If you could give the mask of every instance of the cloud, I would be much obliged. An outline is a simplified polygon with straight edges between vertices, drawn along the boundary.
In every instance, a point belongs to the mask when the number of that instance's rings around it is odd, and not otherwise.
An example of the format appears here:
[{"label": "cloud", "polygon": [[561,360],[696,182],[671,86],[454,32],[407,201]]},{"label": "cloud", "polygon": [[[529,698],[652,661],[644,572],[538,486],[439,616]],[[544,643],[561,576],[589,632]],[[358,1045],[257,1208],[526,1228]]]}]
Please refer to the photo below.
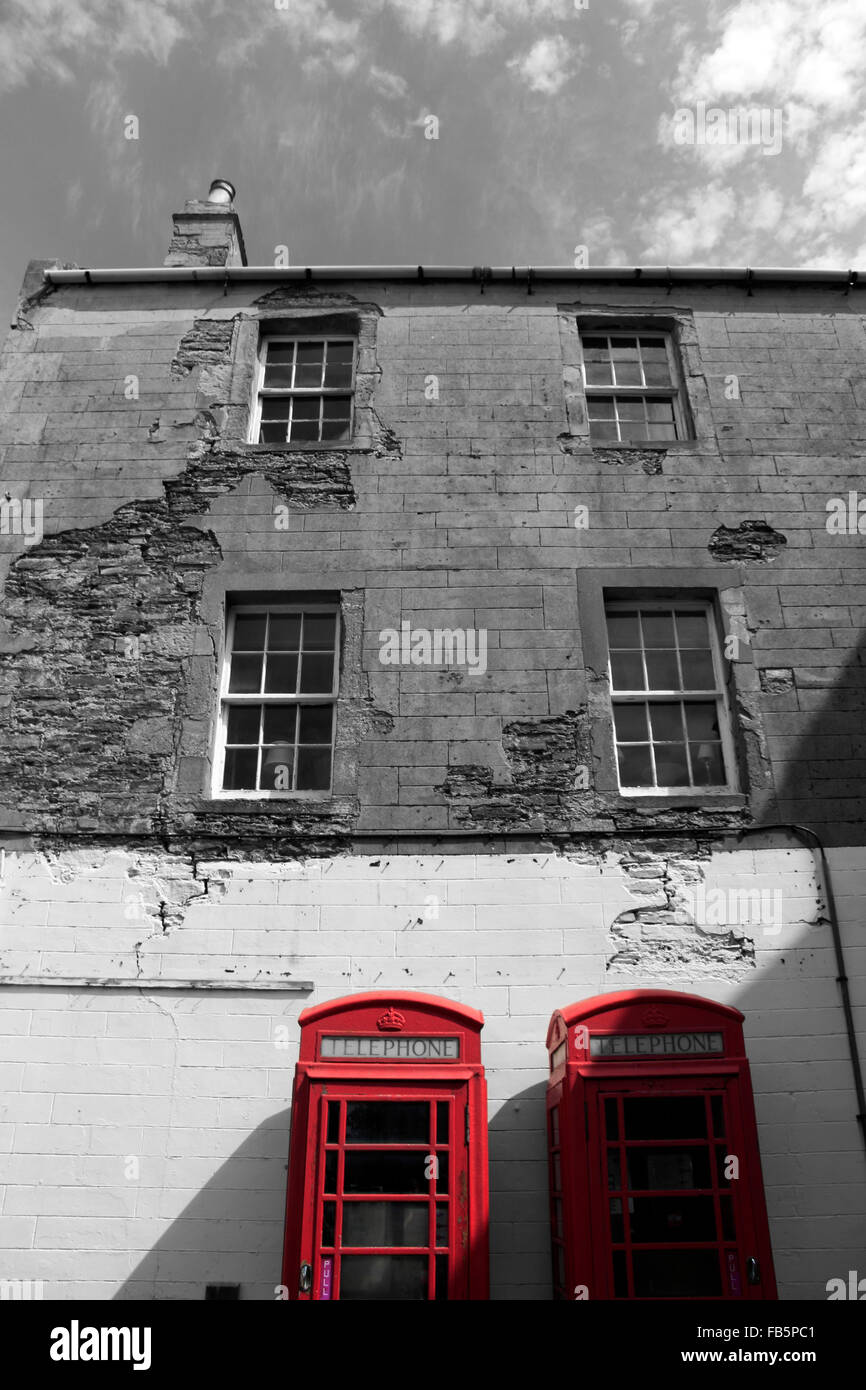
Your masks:
[{"label": "cloud", "polygon": [[791,101],[837,113],[853,110],[861,101],[863,68],[866,57],[866,7],[844,0],[756,0],[741,0],[722,15],[716,45],[701,56],[694,44],[686,46],[675,85],[682,98],[695,100],[702,98],[715,102],[722,98],[748,100],[763,97],[776,104]]},{"label": "cloud", "polygon": [[80,57],[117,59],[143,56],[164,65],[175,46],[188,36],[196,7],[205,8],[200,0],[149,0],[145,6],[136,0],[7,0],[0,26],[0,90],[9,90],[25,84],[33,77],[45,76],[64,83],[73,80],[75,60]]},{"label": "cloud", "polygon": [[[851,252],[843,252],[846,233],[855,247],[862,241],[866,204],[866,110],[861,75],[866,64],[866,6],[833,0],[740,0],[712,19],[709,33],[699,40],[691,32],[669,89],[671,107],[658,121],[658,141],[675,162],[675,174],[658,185],[657,202],[685,208],[679,223],[667,209],[651,212],[642,226],[650,250],[666,260],[704,256],[729,263],[738,259],[756,263],[756,247],[773,244],[772,258],[782,263],[817,265],[850,261]],[[726,111],[751,109],[782,114],[782,145],[777,157],[766,159],[755,145],[744,142],[677,146],[673,139],[674,109],[695,109],[699,101]],[[701,186],[694,187],[694,169],[709,171]],[[716,224],[707,218],[704,208],[714,208]],[[690,187],[683,191],[683,178],[691,175]]]},{"label": "cloud", "polygon": [[72,217],[76,216],[83,199],[84,193],[84,188],[83,183],[80,179],[76,179],[67,187],[66,194],[66,205],[67,213]]},{"label": "cloud", "polygon": [[532,91],[548,95],[555,95],[572,75],[572,50],[568,42],[560,35],[539,39],[523,57],[511,60],[506,66],[518,73]]},{"label": "cloud", "polygon": [[404,98],[408,93],[408,83],[399,75],[379,68],[374,65],[370,67],[368,74],[370,85],[374,86],[380,96],[386,99]]},{"label": "cloud", "polygon": [[139,139],[127,139],[125,133],[127,118],[137,116],[125,100],[122,81],[115,73],[109,72],[106,76],[91,84],[86,103],[86,107],[92,129],[100,138],[100,147],[103,152],[103,170],[111,187],[122,196],[130,223],[137,226],[143,217],[147,198],[153,198],[155,191],[153,183],[146,178]]},{"label": "cloud", "polygon": [[[719,248],[725,247],[727,233],[737,214],[737,194],[719,180],[675,200],[651,216],[639,230],[646,240],[639,259],[645,263],[676,265],[711,263]],[[731,257],[724,257],[715,264],[731,263]]]},{"label": "cloud", "polygon": [[854,228],[866,215],[866,115],[858,124],[831,134],[824,140],[803,185],[802,193],[808,209],[803,223],[816,231],[831,227],[838,231]]},{"label": "cloud", "polygon": [[457,43],[472,55],[487,51],[517,28],[549,22],[560,22],[570,17],[581,19],[571,0],[364,0],[368,11],[388,11],[396,17],[409,34],[415,37],[431,37],[441,45],[448,46]]},{"label": "cloud", "polygon": [[332,11],[327,0],[286,0],[282,8],[276,9],[272,0],[247,0],[246,9],[231,8],[227,11],[225,31],[221,34],[215,57],[216,63],[231,71],[252,65],[263,49],[270,52],[282,45],[302,58],[302,68],[308,76],[336,74],[345,78],[357,69],[365,52],[362,36],[362,22],[359,18],[343,19]]}]

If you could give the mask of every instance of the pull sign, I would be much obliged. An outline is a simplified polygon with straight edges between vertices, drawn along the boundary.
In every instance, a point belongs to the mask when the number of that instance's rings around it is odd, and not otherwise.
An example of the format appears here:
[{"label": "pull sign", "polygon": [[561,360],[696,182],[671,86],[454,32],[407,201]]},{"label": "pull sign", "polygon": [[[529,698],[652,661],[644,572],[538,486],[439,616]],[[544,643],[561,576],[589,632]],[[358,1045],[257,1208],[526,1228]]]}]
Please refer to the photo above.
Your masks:
[{"label": "pull sign", "polygon": [[321,1271],[319,1300],[331,1300],[332,1296],[332,1285],[333,1259],[330,1257],[324,1257],[321,1262]]},{"label": "pull sign", "polygon": [[740,1297],[742,1293],[741,1279],[737,1251],[729,1249],[727,1252],[727,1259],[729,1286],[732,1297]]}]

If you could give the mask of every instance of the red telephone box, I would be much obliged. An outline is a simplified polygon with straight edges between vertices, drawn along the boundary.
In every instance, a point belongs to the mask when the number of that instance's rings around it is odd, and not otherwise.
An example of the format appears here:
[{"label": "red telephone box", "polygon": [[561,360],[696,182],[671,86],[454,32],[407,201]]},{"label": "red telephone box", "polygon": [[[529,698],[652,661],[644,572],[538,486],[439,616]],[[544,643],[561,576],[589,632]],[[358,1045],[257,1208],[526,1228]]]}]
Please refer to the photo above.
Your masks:
[{"label": "red telephone box", "polygon": [[553,1013],[546,1040],[551,1059],[547,1101],[555,1297],[559,1299],[775,1299],[776,1293],[748,1063],[745,1052],[740,1011],[694,995],[670,991],[642,990],[599,995]]},{"label": "red telephone box", "polygon": [[388,991],[345,997],[305,1009],[300,1015],[301,1045],[294,1086],[283,1273],[290,1300],[484,1300],[489,1296],[486,1084],[480,1058],[481,1012],[440,997]]}]

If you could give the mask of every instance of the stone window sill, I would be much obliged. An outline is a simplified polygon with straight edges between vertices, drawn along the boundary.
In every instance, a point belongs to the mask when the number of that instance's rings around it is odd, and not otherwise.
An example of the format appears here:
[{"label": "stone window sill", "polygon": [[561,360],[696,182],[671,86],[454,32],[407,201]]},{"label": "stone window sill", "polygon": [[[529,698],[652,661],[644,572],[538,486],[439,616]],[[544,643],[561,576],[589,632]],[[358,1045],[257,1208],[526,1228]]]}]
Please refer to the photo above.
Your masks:
[{"label": "stone window sill", "polygon": [[748,800],[746,794],[730,792],[708,795],[702,788],[691,793],[687,792],[673,793],[669,792],[628,794],[616,791],[607,794],[611,804],[618,809],[625,808],[636,810],[646,807],[655,811],[672,809],[704,813],[716,810],[741,810],[747,808]]},{"label": "stone window sill", "polygon": [[233,447],[251,453],[296,455],[310,453],[344,453],[348,452],[365,453],[373,452],[373,444],[363,441],[333,442],[306,442],[293,445],[289,444],[255,444],[244,440],[236,443]]}]

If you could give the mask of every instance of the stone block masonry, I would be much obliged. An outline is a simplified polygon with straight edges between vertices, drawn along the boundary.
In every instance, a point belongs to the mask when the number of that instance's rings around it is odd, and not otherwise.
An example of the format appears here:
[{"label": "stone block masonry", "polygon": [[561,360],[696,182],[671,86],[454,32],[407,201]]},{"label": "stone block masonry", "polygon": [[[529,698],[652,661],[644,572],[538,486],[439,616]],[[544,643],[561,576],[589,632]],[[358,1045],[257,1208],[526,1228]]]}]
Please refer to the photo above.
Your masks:
[{"label": "stone block masonry", "polygon": [[[743,648],[731,668],[732,693],[746,744],[747,786],[779,820],[809,819],[839,844],[862,841],[863,806],[849,777],[834,791],[847,752],[860,759],[858,718],[863,699],[856,586],[863,558],[858,536],[826,531],[827,503],[860,486],[858,406],[837,439],[816,445],[809,428],[820,392],[852,393],[857,377],[858,297],[830,305],[815,292],[762,289],[745,311],[738,291],[696,287],[688,305],[662,307],[690,345],[686,388],[699,429],[665,450],[598,449],[567,429],[560,323],[565,311],[550,293],[523,300],[495,285],[476,303],[455,287],[364,286],[365,344],[370,433],[346,449],[266,451],[247,442],[257,335],[271,323],[333,321],[359,301],[343,287],[268,291],[233,284],[215,303],[206,287],[174,286],[170,309],[155,286],[57,287],[44,295],[9,340],[1,363],[8,410],[0,424],[0,457],[8,490],[44,501],[44,539],[0,535],[7,573],[1,712],[6,824],[66,830],[229,825],[230,809],[208,802],[214,654],[223,642],[224,594],[260,575],[259,588],[356,590],[367,604],[354,683],[378,715],[357,748],[358,777],[398,756],[409,780],[383,783],[370,806],[356,779],[332,809],[298,810],[299,823],[322,832],[513,828],[599,830],[615,824],[625,808],[599,786],[590,745],[593,716],[584,682],[586,623],[576,621],[575,576],[592,569],[626,582],[635,569],[713,571],[727,624],[737,620]],[[484,629],[488,651],[484,674],[431,670],[427,688],[414,690],[415,669],[383,670],[377,633],[404,620],[429,628]],[[760,402],[780,378],[807,373],[813,390],[789,392],[784,437],[762,435]],[[783,742],[768,724],[775,712],[754,675],[766,668],[793,671]],[[554,754],[557,792],[532,767],[535,754],[568,725],[569,750]],[[811,696],[816,666],[833,682],[832,730],[821,724]],[[622,309],[651,318],[662,310],[654,290],[617,291]],[[573,314],[616,315],[610,292],[589,285]],[[568,767],[588,761],[587,786],[566,787]],[[717,386],[733,373],[741,393],[730,401]],[[544,678],[531,694],[524,682],[534,671]],[[697,809],[680,822],[697,826],[705,812]],[[579,507],[587,508],[588,526],[574,527]]]}]

